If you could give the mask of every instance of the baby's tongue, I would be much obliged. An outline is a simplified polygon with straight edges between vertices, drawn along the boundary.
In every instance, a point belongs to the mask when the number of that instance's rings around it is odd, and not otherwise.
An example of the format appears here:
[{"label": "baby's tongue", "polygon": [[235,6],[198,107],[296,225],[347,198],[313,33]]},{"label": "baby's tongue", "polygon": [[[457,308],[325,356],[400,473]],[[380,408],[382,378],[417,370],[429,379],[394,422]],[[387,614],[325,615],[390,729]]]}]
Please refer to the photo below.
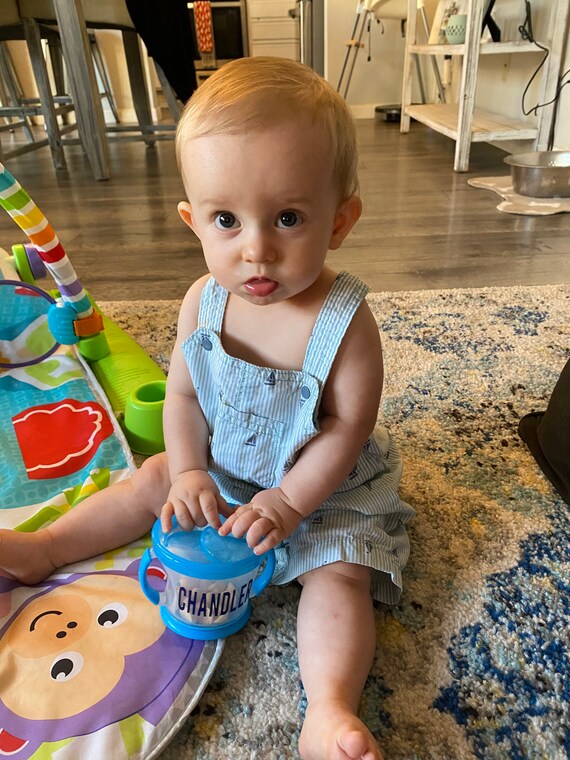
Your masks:
[{"label": "baby's tongue", "polygon": [[253,278],[245,283],[245,289],[251,294],[255,296],[264,297],[269,295],[278,287],[278,283],[270,279],[264,278]]}]

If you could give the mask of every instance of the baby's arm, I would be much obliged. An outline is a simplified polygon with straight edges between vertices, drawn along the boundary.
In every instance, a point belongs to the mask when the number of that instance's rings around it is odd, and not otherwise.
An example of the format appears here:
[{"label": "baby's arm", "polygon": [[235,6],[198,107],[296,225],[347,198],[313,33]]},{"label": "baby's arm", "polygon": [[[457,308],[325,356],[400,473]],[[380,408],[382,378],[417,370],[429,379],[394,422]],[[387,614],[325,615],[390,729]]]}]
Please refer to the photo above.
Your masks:
[{"label": "baby's arm", "polygon": [[164,435],[172,486],[161,514],[163,531],[170,531],[173,514],[183,529],[189,530],[195,526],[203,526],[208,523],[217,529],[220,525],[219,513],[227,516],[232,511],[221,496],[216,485],[208,473],[208,458],[209,430],[200,406],[182,350],[183,341],[196,329],[201,292],[207,276],[194,283],[186,295],[179,314],[177,337],[170,364],[163,417]]},{"label": "baby's arm", "polygon": [[354,467],[364,444],[374,428],[379,407],[383,378],[382,354],[378,329],[367,304],[363,303],[353,319],[343,340],[323,392],[319,418],[320,432],[303,449],[296,463],[284,477],[279,488],[259,492],[249,504],[239,508],[222,526],[220,533],[238,536],[246,534],[249,545],[259,554],[274,546],[292,533],[302,521],[323,503],[348,476]]}]

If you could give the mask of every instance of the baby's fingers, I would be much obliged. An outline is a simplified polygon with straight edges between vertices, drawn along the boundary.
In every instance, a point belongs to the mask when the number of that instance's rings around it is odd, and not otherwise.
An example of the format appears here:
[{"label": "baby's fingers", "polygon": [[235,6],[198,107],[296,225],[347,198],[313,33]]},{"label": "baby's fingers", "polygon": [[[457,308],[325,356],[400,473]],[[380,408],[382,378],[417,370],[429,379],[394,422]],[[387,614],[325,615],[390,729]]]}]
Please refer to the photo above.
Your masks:
[{"label": "baby's fingers", "polygon": [[218,530],[219,535],[223,536],[228,535],[232,532],[233,525],[237,517],[234,510],[232,514],[228,515],[226,520],[221,526]]},{"label": "baby's fingers", "polygon": [[261,542],[254,546],[253,550],[256,555],[260,555],[276,547],[280,543],[283,538],[283,533],[280,529],[274,528],[266,534]]},{"label": "baby's fingers", "polygon": [[[179,526],[184,530],[192,530],[198,522],[189,511],[189,509],[186,504],[178,499],[174,499],[166,502],[162,508],[160,517],[161,521],[161,526],[163,533],[169,533],[172,529],[172,518],[175,516]],[[198,516],[201,518],[201,514]]]},{"label": "baby's fingers", "polygon": [[218,533],[223,536],[228,535],[232,533],[235,537],[239,537],[245,533],[245,529],[242,533],[238,534],[233,531],[234,526],[240,517],[244,515],[246,512],[251,511],[251,507],[241,506],[230,510],[226,520],[219,529]]},{"label": "baby's fingers", "polygon": [[173,507],[177,522],[181,529],[185,531],[190,531],[197,526],[203,526],[205,523],[205,519],[201,511],[199,503],[191,502],[187,503],[179,499],[175,499]]},{"label": "baby's fingers", "polygon": [[253,523],[260,518],[258,514],[250,505],[242,505],[235,510],[222,526],[219,531],[220,535],[227,535],[231,532],[234,537],[239,538],[245,535]]},{"label": "baby's fingers", "polygon": [[160,516],[161,526],[162,532],[165,534],[170,532],[172,528],[172,518],[174,514],[174,509],[173,505],[169,500],[163,505]]},{"label": "baby's fingers", "polygon": [[199,498],[199,502],[202,513],[205,519],[210,526],[217,530],[221,525],[219,514],[220,508],[216,495],[208,491],[200,492]]},{"label": "baby's fingers", "polygon": [[228,518],[233,515],[235,511],[235,507],[230,507],[223,497],[219,496],[217,497],[218,503],[218,512],[226,518]]},{"label": "baby's fingers", "polygon": [[[249,546],[255,548],[257,554],[262,553],[278,543],[282,536],[282,531],[274,527],[273,523],[269,518],[259,517],[247,531],[246,539]],[[260,552],[256,550],[263,545],[267,546]],[[270,536],[272,540],[268,540]]]}]

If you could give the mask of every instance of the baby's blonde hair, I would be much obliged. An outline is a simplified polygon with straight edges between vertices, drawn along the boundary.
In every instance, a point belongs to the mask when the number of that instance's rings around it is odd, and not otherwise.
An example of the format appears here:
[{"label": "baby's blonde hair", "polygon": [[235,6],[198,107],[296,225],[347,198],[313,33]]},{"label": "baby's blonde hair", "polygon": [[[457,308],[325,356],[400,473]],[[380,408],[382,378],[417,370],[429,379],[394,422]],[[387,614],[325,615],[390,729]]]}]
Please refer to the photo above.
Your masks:
[{"label": "baby's blonde hair", "polygon": [[189,141],[205,135],[228,133],[261,128],[301,115],[307,115],[313,123],[320,125],[330,137],[334,158],[334,174],[342,201],[358,192],[356,130],[351,114],[344,100],[327,81],[305,65],[282,58],[266,56],[237,59],[221,67],[198,88],[184,107],[178,124],[176,136],[176,155],[180,169],[183,147]]}]

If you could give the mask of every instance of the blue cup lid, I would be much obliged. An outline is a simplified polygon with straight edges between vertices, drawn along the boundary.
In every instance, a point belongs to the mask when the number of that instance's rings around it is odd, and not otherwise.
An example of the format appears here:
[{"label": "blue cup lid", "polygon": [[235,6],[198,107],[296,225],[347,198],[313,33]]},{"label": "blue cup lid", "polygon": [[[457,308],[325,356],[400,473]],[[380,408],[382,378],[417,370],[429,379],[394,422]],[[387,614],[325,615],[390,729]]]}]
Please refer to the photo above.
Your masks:
[{"label": "blue cup lid", "polygon": [[265,557],[256,555],[243,538],[238,539],[231,536],[221,536],[212,527],[196,528],[190,531],[181,530],[174,517],[172,530],[168,533],[164,534],[158,519],[152,529],[153,548],[156,556],[166,567],[188,576],[216,580],[235,577],[252,571],[260,565]]}]

